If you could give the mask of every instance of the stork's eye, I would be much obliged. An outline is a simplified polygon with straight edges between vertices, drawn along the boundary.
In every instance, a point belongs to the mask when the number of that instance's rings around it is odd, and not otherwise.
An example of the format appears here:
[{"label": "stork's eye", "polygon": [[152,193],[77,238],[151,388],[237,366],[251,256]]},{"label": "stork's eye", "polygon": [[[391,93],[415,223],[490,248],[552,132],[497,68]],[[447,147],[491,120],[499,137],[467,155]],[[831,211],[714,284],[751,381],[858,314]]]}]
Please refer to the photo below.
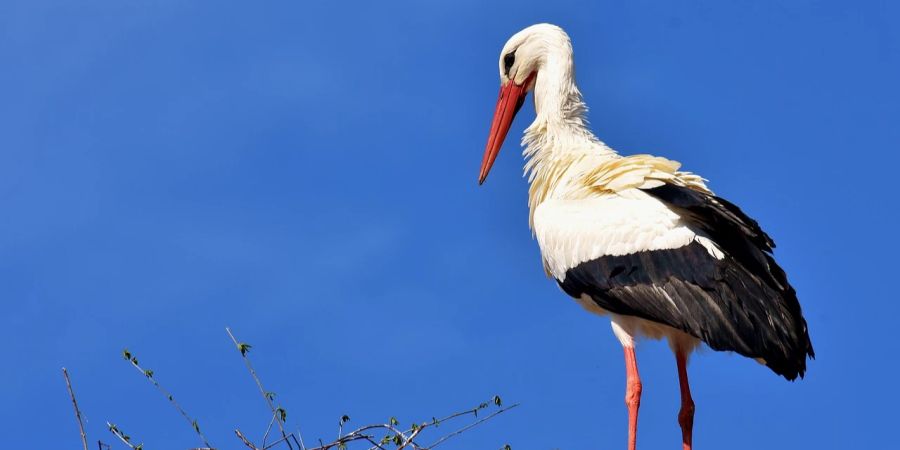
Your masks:
[{"label": "stork's eye", "polygon": [[505,55],[503,59],[504,62],[505,72],[508,77],[511,68],[515,61],[515,53],[514,51]]}]

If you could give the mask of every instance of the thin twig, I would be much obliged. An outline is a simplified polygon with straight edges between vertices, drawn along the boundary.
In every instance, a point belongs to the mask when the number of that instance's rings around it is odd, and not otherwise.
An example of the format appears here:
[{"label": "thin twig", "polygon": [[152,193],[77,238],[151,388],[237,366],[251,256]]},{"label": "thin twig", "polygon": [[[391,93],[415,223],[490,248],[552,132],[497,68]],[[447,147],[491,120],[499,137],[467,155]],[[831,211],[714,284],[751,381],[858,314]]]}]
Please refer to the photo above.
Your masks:
[{"label": "thin twig", "polygon": [[[386,439],[393,441],[398,450],[409,448],[413,450],[428,450],[493,418],[502,413],[520,405],[514,404],[507,407],[502,407],[494,412],[436,440],[431,446],[423,446],[417,443],[416,439],[420,437],[427,428],[435,428],[442,423],[465,416],[474,415],[477,419],[478,411],[487,408],[489,403],[485,402],[474,408],[451,414],[441,419],[433,418],[429,421],[414,425],[409,429],[404,431],[397,428],[395,418],[388,423],[382,424],[374,424],[362,426],[345,434],[341,433],[335,441],[326,444],[320,440],[318,446],[308,450],[326,450],[344,447],[349,443],[364,440],[372,445],[368,450],[385,450],[384,444]],[[386,430],[390,433],[379,443],[371,432],[378,429]],[[495,396],[492,400],[497,406],[501,407],[499,397]]]},{"label": "thin twig", "polygon": [[244,444],[246,446],[252,450],[260,450],[243,435],[239,429],[235,429],[235,433],[237,436]]},{"label": "thin twig", "polygon": [[372,436],[366,435],[352,435],[352,433],[342,437],[342,438],[333,442],[326,444],[320,441],[318,447],[313,447],[308,450],[326,450],[330,449],[334,447],[338,447],[342,444],[346,444],[355,441],[362,440],[373,441]]},{"label": "thin twig", "polygon": [[81,413],[77,403],[67,370],[64,366],[62,372],[64,376],[67,388],[73,405],[76,418],[77,419],[81,438],[84,450],[88,450],[87,438],[84,427]]},{"label": "thin twig", "polygon": [[[468,410],[453,413],[440,419],[434,418],[429,422],[426,422],[415,428],[411,428],[400,434],[401,438],[405,438],[405,433],[411,433],[417,428],[421,430],[428,427],[437,427],[439,424],[444,423],[463,416],[473,415],[477,417],[478,411],[487,407],[488,403],[486,402],[479,406]],[[430,447],[418,447],[418,445],[413,442],[409,443],[415,447],[413,448],[423,448],[427,449]],[[482,420],[481,422],[485,421],[494,416],[492,415]],[[505,409],[511,409],[512,407],[519,406],[516,404]],[[376,450],[377,447],[370,447],[369,450]],[[381,450],[380,444],[377,448]]]},{"label": "thin twig", "polygon": [[273,413],[262,440],[262,447],[265,448],[266,446],[266,442],[269,434],[276,419],[276,413]]},{"label": "thin twig", "polygon": [[108,429],[121,441],[130,448],[134,450],[140,450],[143,448],[143,444],[135,445],[131,444],[130,440],[130,436],[123,433],[117,426],[107,422]]},{"label": "thin twig", "polygon": [[204,435],[201,431],[197,420],[190,417],[175,399],[171,393],[161,386],[159,382],[154,378],[152,370],[142,368],[139,364],[137,358],[132,355],[126,348],[123,352],[123,356],[133,367],[144,375],[153,385],[158,391],[164,395],[167,399],[178,411],[184,418],[199,437],[206,448],[212,448]]},{"label": "thin twig", "polygon": [[[293,438],[296,445],[302,450],[306,450],[302,437],[302,435],[298,426],[297,432],[290,434]],[[299,438],[299,443],[298,440],[298,436]]]},{"label": "thin twig", "polygon": [[441,438],[431,445],[425,448],[432,449],[437,446],[451,438],[456,436],[470,429],[475,427],[488,420],[504,412],[519,406],[519,404],[518,403],[502,408],[487,416],[460,429]]},{"label": "thin twig", "polygon": [[366,440],[372,444],[373,444],[374,448],[376,448],[380,450],[386,450],[381,444],[377,442],[373,439],[369,437],[366,437]]},{"label": "thin twig", "polygon": [[281,438],[265,447],[261,450],[267,450],[282,442],[282,441],[287,442],[288,442],[288,438],[292,436],[289,434],[288,436]]},{"label": "thin twig", "polygon": [[[372,436],[365,433],[368,431],[376,429],[384,429],[400,437],[400,444],[413,445],[415,449],[419,447],[409,438],[406,433],[398,429],[394,426],[390,424],[372,424],[357,428],[334,441],[326,444],[320,441],[320,446],[308,450],[326,450],[339,445],[358,440],[371,440]],[[382,448],[378,443],[376,448]]]},{"label": "thin twig", "polygon": [[398,450],[401,450],[407,447],[409,445],[413,445],[414,449],[418,449],[420,447],[414,443],[414,440],[417,435],[423,431],[427,427],[423,426],[422,427],[416,428],[405,440],[399,448],[398,446]]},{"label": "thin twig", "polygon": [[226,331],[238,350],[248,369],[252,377],[255,381],[263,397],[276,419],[283,438],[291,450],[293,450],[291,443],[287,440],[288,434],[285,430],[283,421],[277,413],[276,408],[270,399],[262,385],[260,380],[255,371],[249,359],[246,355],[246,351],[242,349],[241,344],[236,340],[229,327],[226,327]]}]

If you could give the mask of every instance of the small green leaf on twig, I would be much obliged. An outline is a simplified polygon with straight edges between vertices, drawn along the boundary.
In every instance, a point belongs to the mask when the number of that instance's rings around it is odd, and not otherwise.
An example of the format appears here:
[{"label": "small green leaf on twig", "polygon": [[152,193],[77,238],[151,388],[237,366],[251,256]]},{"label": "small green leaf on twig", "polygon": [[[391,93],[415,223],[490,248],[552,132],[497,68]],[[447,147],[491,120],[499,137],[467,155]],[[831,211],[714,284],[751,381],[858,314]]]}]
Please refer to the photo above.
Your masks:
[{"label": "small green leaf on twig", "polygon": [[389,421],[390,423],[390,425],[395,426],[399,424],[398,420],[394,417],[391,417]]},{"label": "small green leaf on twig", "polygon": [[404,442],[403,441],[402,437],[398,434],[397,434],[393,436],[392,440],[394,444],[398,446],[402,444]]},{"label": "small green leaf on twig", "polygon": [[276,412],[278,415],[282,423],[286,421],[286,416],[287,414],[285,409],[281,407],[276,408]]},{"label": "small green leaf on twig", "polygon": [[345,423],[350,421],[350,419],[349,415],[343,415],[341,418],[340,422],[342,426]]},{"label": "small green leaf on twig", "polygon": [[493,402],[496,406],[501,407],[502,405],[502,401],[500,397],[501,396],[495,395],[493,398]]},{"label": "small green leaf on twig", "polygon": [[194,430],[198,433],[200,433],[200,429],[197,420],[193,420],[192,422],[192,426]]},{"label": "small green leaf on twig", "polygon": [[251,345],[243,342],[237,344],[237,346],[242,356],[246,355],[246,354],[252,347]]},{"label": "small green leaf on twig", "polygon": [[130,361],[132,357],[132,355],[126,347],[122,352],[122,355],[125,360],[129,360]]},{"label": "small green leaf on twig", "polygon": [[274,401],[276,394],[275,392],[267,391],[265,394],[266,398],[270,401]]},{"label": "small green leaf on twig", "polygon": [[152,378],[154,373],[151,369],[145,369],[143,373],[148,378]]},{"label": "small green leaf on twig", "polygon": [[508,444],[506,444],[503,448],[502,450],[510,450],[513,448]]}]

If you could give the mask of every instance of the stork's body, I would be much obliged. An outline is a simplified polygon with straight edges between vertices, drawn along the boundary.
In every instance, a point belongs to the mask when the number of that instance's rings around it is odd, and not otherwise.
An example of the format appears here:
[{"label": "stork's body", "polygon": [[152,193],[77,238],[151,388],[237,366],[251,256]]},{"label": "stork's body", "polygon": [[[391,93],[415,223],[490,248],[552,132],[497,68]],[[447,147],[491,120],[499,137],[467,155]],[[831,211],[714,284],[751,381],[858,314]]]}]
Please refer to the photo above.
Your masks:
[{"label": "stork's body", "polygon": [[558,27],[541,23],[515,34],[504,47],[500,61],[501,91],[479,179],[483,183],[513,119],[528,91],[533,91],[537,118],[526,131],[523,143],[529,182],[530,223],[539,244],[546,272],[587,310],[610,317],[614,333],[626,351],[626,402],[629,412],[629,449],[635,448],[637,416],[641,390],[633,346],[637,337],[667,338],[675,354],[683,404],[679,416],[685,449],[691,448],[694,407],[687,381],[686,363],[691,351],[702,341],[715,350],[733,351],[758,360],[789,380],[804,376],[806,358],[814,355],[797,297],[770,253],[775,245],[754,221],[729,202],[715,196],[698,176],[680,170],[677,162],[647,155],[620,156],[590,133],[584,117],[586,109],[574,80],[572,49],[568,36]]}]

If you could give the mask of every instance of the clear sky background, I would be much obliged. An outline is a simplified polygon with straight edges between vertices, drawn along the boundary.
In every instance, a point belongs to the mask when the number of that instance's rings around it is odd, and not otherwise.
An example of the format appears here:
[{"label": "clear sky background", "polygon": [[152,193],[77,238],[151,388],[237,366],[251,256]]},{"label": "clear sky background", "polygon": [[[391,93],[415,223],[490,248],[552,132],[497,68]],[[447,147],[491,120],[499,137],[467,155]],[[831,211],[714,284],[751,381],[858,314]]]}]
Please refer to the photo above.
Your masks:
[{"label": "clear sky background", "polygon": [[[707,351],[695,356],[690,367],[696,404],[696,448],[886,448],[896,441],[897,301],[897,173],[900,130],[900,7],[889,1],[595,1],[295,2],[82,1],[0,2],[0,405],[4,448],[78,448],[77,430],[59,368],[69,367],[92,439],[114,440],[103,424],[111,420],[151,449],[185,449],[199,443],[174,410],[119,355],[126,346],[171,390],[219,448],[238,448],[234,427],[258,436],[268,422],[267,410],[223,329],[228,325],[247,343],[265,384],[286,405],[290,429],[300,426],[307,438],[332,438],[342,413],[360,425],[396,415],[404,423],[466,408],[496,393],[522,406],[447,446],[459,449],[592,449],[625,446],[624,358],[606,319],[588,315],[545,277],[527,223],[526,189],[517,137],[534,116],[530,100],[520,115],[486,185],[478,188],[476,178],[498,88],[497,59],[507,37],[527,25],[544,21],[562,25],[574,40],[578,77],[597,136],[622,153],[654,153],[675,159],[709,179],[711,187],[758,219],[779,244],[776,254],[799,293],[817,355],[805,380],[790,383],[743,357]],[[639,439],[642,448],[678,448],[678,393],[674,359],[664,343],[646,342],[637,353],[644,384]]]}]

